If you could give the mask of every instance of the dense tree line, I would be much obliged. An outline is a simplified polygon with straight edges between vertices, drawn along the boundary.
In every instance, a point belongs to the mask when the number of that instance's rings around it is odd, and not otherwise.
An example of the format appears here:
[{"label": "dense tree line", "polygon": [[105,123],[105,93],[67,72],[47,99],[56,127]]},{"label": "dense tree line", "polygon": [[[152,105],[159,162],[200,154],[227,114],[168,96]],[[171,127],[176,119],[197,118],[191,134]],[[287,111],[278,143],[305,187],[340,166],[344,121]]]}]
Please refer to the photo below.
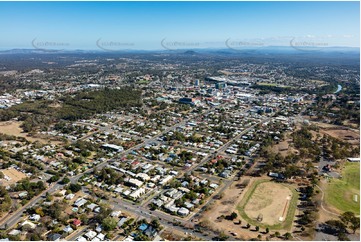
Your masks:
[{"label": "dense tree line", "polygon": [[61,120],[66,120],[75,121],[79,119],[85,119],[90,117],[95,114],[102,113],[123,108],[138,107],[142,105],[141,96],[141,91],[125,87],[118,89],[112,89],[106,88],[101,90],[91,91],[82,91],[73,96],[67,95],[58,100],[63,104],[58,108],[50,106],[55,102],[47,100],[42,100],[28,101],[18,105],[13,106],[8,109],[0,110],[0,121],[6,121],[17,117],[23,122],[22,127],[25,132],[31,132],[38,128],[41,130],[47,130],[50,125]]}]

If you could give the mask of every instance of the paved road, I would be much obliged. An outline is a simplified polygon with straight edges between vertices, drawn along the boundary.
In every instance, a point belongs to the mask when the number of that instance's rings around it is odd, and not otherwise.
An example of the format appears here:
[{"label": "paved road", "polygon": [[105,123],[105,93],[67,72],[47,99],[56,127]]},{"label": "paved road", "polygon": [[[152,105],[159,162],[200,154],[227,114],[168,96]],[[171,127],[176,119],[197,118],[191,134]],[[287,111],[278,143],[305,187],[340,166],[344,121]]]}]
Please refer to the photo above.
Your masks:
[{"label": "paved road", "polygon": [[[145,208],[140,209],[140,206],[136,207],[137,206],[131,204],[125,205],[125,201],[120,202],[118,201],[113,201],[113,205],[118,208],[133,212],[133,213],[143,217],[151,219],[157,217],[162,221],[162,224],[169,226],[184,232],[192,232],[196,236],[202,239],[209,240],[213,240],[211,239],[217,235],[211,231],[207,231],[208,235],[206,236],[200,233],[195,232],[191,229],[187,229],[182,227],[175,226],[168,222],[172,222],[175,218],[168,214],[158,211],[142,211],[147,209]],[[47,192],[51,194],[58,190],[62,189],[65,186],[57,183],[52,185],[46,190],[30,201],[29,203],[18,210],[9,218],[4,220],[0,225],[7,224],[8,228],[13,227],[20,219],[24,211],[39,202],[46,193]],[[170,131],[172,131],[181,126],[184,126],[192,117],[189,118],[166,129],[159,134],[148,139],[146,139],[141,143],[125,151],[118,154],[118,156],[123,156],[128,154],[132,151],[140,148],[145,145],[156,141],[157,139]],[[95,168],[99,169],[105,166],[111,159],[101,163],[96,166],[70,178],[71,183],[76,183],[84,174],[89,173]],[[217,154],[225,151],[232,142],[240,137],[245,133],[258,124],[257,124],[251,126],[244,130],[239,134],[230,140],[216,151]],[[190,169],[194,170],[204,164],[214,154],[209,154],[197,165]],[[265,122],[267,120],[263,120],[258,123]],[[267,118],[268,121],[271,118]]]},{"label": "paved road", "polygon": [[[52,185],[46,190],[41,193],[36,197],[31,200],[24,206],[19,209],[14,213],[0,223],[0,226],[7,224],[7,227],[10,228],[14,226],[21,218],[24,211],[38,203],[47,192],[51,194],[58,190],[60,190],[65,186],[57,183]],[[156,139],[170,131],[174,130],[179,127],[186,124],[190,120],[188,119],[168,128],[159,134],[151,138],[147,139],[143,142],[125,151],[118,154],[118,156],[123,156],[129,154],[133,150],[138,149],[147,144],[155,141]],[[108,164],[109,160],[103,162],[98,164],[98,165],[70,178],[71,183],[76,183],[79,179],[81,177],[85,174],[92,172],[94,168],[99,169],[103,167]]]},{"label": "paved road", "polygon": [[50,194],[62,187],[62,185],[58,184],[54,184],[52,185],[51,185],[45,190],[37,196],[35,197],[31,200],[24,206],[20,208],[16,211],[8,218],[2,221],[0,224],[1,227],[7,224],[8,229],[9,228],[15,225],[19,220],[22,216],[24,211],[33,206],[41,200],[42,200],[44,195],[48,192]]}]

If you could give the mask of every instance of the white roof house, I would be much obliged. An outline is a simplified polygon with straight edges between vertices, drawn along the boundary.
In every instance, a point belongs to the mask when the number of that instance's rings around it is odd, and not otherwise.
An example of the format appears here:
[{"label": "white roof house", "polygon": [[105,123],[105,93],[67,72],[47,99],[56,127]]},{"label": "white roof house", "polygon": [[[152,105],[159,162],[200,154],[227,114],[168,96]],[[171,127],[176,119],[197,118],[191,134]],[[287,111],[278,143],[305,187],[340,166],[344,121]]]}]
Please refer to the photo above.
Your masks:
[{"label": "white roof house", "polygon": [[140,188],[136,190],[129,195],[129,197],[133,198],[131,199],[136,199],[140,197],[141,195],[145,193],[145,189],[144,188]]},{"label": "white roof house", "polygon": [[40,219],[40,215],[36,214],[31,214],[33,215],[29,216],[29,219],[35,221],[39,221]]},{"label": "white roof house", "polygon": [[87,200],[83,198],[79,198],[75,201],[74,206],[79,207],[84,206],[82,205],[86,204]]},{"label": "white roof house", "polygon": [[111,214],[111,217],[119,217],[120,216],[122,212],[118,210],[117,211],[113,211]]},{"label": "white roof house", "polygon": [[183,207],[178,210],[178,214],[182,216],[187,216],[189,214],[189,210],[186,208]]},{"label": "white roof house", "polygon": [[86,238],[82,237],[84,236],[80,236],[78,237],[77,237],[76,241],[87,241]]},{"label": "white roof house", "polygon": [[88,239],[92,239],[97,236],[97,233],[95,231],[91,230],[89,230],[84,236],[88,238]]}]

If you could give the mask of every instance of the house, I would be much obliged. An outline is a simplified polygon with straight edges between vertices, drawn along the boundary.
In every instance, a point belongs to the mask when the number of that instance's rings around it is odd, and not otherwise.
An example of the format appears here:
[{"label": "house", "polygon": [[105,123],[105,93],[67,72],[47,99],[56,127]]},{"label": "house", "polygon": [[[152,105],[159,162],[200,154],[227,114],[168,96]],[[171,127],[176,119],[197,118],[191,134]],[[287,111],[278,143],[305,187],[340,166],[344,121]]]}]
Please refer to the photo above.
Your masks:
[{"label": "house", "polygon": [[118,221],[117,226],[120,227],[129,219],[127,217],[123,217]]},{"label": "house", "polygon": [[87,241],[86,238],[82,237],[84,236],[80,236],[78,237],[77,237],[76,241]]},{"label": "house", "polygon": [[144,231],[145,235],[146,235],[151,238],[155,237],[157,234],[157,230],[155,229],[151,226],[150,226]]},{"label": "house", "polygon": [[187,209],[192,209],[194,206],[194,204],[187,202],[185,202],[184,205],[185,205]]},{"label": "house", "polygon": [[66,226],[63,230],[65,233],[69,233],[69,234],[73,232],[74,231],[70,225]]},{"label": "house", "polygon": [[178,210],[178,214],[182,216],[187,216],[189,214],[189,210],[186,208],[183,207]]},{"label": "house", "polygon": [[172,197],[178,192],[177,189],[173,188],[168,191],[166,193],[167,196]]},{"label": "house", "polygon": [[143,194],[145,193],[145,189],[144,188],[140,188],[130,194],[129,197],[133,199],[134,200],[138,198]]},{"label": "house", "polygon": [[70,200],[74,198],[75,196],[76,195],[71,193],[69,194],[65,197],[66,200]]},{"label": "house", "polygon": [[74,225],[77,227],[81,225],[81,220],[77,219],[74,219],[73,224]]},{"label": "house", "polygon": [[118,152],[122,152],[124,150],[122,146],[118,146],[113,144],[104,144],[101,146],[103,149],[110,150]]},{"label": "house", "polygon": [[15,236],[20,234],[22,232],[20,230],[14,229],[7,234]]},{"label": "house", "polygon": [[105,235],[101,233],[99,233],[96,238],[97,238],[101,241],[103,241],[105,239]]},{"label": "house", "polygon": [[211,183],[209,186],[214,189],[218,188],[218,185],[214,183]]},{"label": "house", "polygon": [[140,225],[138,229],[144,232],[148,227],[148,225],[143,223],[143,224]]},{"label": "house", "polygon": [[29,216],[29,219],[33,221],[39,221],[40,219],[40,215],[36,214],[32,214],[34,215]]},{"label": "house", "polygon": [[62,189],[59,193],[60,195],[65,196],[66,192],[65,188],[63,191]]},{"label": "house", "polygon": [[122,241],[134,241],[134,237],[130,236],[129,236]]},{"label": "house", "polygon": [[153,200],[153,204],[154,204],[158,207],[160,207],[165,203],[159,199],[155,199],[157,200]]},{"label": "house", "polygon": [[90,240],[97,236],[97,233],[95,231],[91,230],[89,230],[84,236]]},{"label": "house", "polygon": [[111,213],[111,217],[119,217],[121,215],[121,211],[117,210],[119,211],[114,211]]},{"label": "house", "polygon": [[180,191],[179,191],[173,195],[172,198],[176,200],[177,200],[183,197],[184,194]]},{"label": "house", "polygon": [[83,198],[79,198],[75,201],[74,206],[77,207],[81,207],[87,203],[87,200]]},{"label": "house", "polygon": [[25,221],[19,226],[22,227],[26,225],[28,225],[31,229],[35,229],[37,225],[31,222],[26,220],[27,221]]},{"label": "house", "polygon": [[127,179],[124,180],[132,186],[139,187],[141,187],[143,184],[143,182],[139,180],[131,178]]},{"label": "house", "polygon": [[171,175],[167,175],[166,177],[162,179],[159,183],[160,185],[164,185],[169,182],[169,181],[173,179],[173,176]]},{"label": "house", "polygon": [[223,170],[221,174],[220,172],[220,176],[224,178],[229,178],[231,174],[231,171],[229,170],[224,170],[224,172]]},{"label": "house", "polygon": [[139,173],[135,176],[138,178],[139,178],[144,181],[148,181],[150,178],[150,176],[144,173]]},{"label": "house", "polygon": [[189,193],[191,191],[187,188],[183,187],[178,187],[178,191],[179,190],[185,193]]},{"label": "house", "polygon": [[61,235],[57,233],[52,233],[54,234],[49,234],[47,237],[48,240],[51,241],[59,241],[61,237]]},{"label": "house", "polygon": [[99,224],[96,228],[95,231],[99,233],[102,231],[102,225]]},{"label": "house", "polygon": [[176,171],[172,171],[174,170],[170,171],[170,174],[176,176],[178,175],[178,172]]},{"label": "house", "polygon": [[97,207],[98,207],[98,205],[94,203],[92,203],[86,206],[86,207],[92,211]]},{"label": "house", "polygon": [[17,196],[21,199],[26,198],[28,196],[28,192],[26,191],[22,192]]},{"label": "house", "polygon": [[114,192],[119,193],[123,193],[121,192],[125,189],[121,187],[116,187],[118,188],[114,189]]},{"label": "house", "polygon": [[99,213],[101,208],[99,206],[95,208],[94,211],[95,213]]}]

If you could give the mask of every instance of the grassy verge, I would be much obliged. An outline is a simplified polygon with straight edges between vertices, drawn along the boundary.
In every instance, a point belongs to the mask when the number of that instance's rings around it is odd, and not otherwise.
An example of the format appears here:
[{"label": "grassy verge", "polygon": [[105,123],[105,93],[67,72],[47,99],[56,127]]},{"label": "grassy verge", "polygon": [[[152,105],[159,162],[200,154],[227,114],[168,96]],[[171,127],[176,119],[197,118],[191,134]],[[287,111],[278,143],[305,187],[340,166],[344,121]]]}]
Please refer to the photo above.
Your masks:
[{"label": "grassy verge", "polygon": [[[326,189],[325,199],[326,203],[334,207],[342,212],[350,211],[356,214],[360,214],[360,163],[353,163],[347,162],[342,172],[342,179],[332,179],[328,185]],[[357,202],[353,201],[353,195],[357,195]]]},{"label": "grassy verge", "polygon": [[288,230],[291,229],[296,209],[297,208],[298,194],[295,190],[294,187],[288,184],[282,184],[282,185],[287,187],[291,190],[292,194],[292,196],[288,209],[285,221],[281,223],[273,225],[269,225],[261,223],[258,222],[248,217],[248,216],[244,211],[244,209],[259,184],[267,182],[273,182],[269,180],[259,180],[254,182],[248,190],[244,197],[237,207],[237,209],[242,218],[248,222],[250,224],[264,228],[268,227],[271,230],[277,230],[284,229]]}]

